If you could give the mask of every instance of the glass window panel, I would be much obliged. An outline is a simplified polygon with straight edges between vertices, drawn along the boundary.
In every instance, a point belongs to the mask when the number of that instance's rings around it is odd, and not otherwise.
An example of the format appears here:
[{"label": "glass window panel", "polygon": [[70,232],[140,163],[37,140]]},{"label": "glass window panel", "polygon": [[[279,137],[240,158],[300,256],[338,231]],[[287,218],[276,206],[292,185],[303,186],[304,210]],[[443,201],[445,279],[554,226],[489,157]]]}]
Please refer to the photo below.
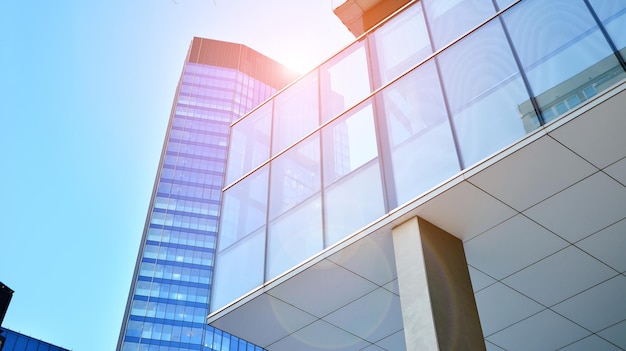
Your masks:
[{"label": "glass window panel", "polygon": [[[211,345],[214,336],[215,330],[211,327],[210,326],[205,329],[205,342],[204,340],[205,345]],[[205,347],[203,350],[211,351],[209,349]]]},{"label": "glass window panel", "polygon": [[224,193],[223,208],[220,222],[221,224],[218,243],[220,251],[249,234],[258,229],[265,224],[267,207],[268,177],[268,167],[265,166],[233,186]]},{"label": "glass window panel", "polygon": [[382,93],[383,102],[390,146],[396,198],[399,205],[419,195],[428,189],[459,172],[460,168],[435,66],[432,60],[412,72],[385,89]]},{"label": "glass window panel", "polygon": [[455,40],[487,19],[495,13],[495,9],[491,0],[422,0],[425,7],[426,17],[428,21],[436,50],[441,48]]},{"label": "glass window panel", "polygon": [[323,246],[321,208],[321,196],[318,195],[305,202],[288,212],[279,217],[268,225],[268,246],[267,271],[267,281],[275,277],[322,250]]},{"label": "glass window panel", "polygon": [[[14,347],[18,339],[17,335],[13,333],[12,333],[8,335],[3,335],[6,339],[3,345],[3,350],[8,351],[15,351]],[[6,329],[5,331],[4,329],[3,333],[7,333]],[[121,350],[126,351],[126,349]]]},{"label": "glass window panel", "polygon": [[527,117],[521,119],[519,106],[530,99],[529,98],[499,21],[492,21],[439,55],[442,77],[464,166],[468,167],[487,156],[513,143],[538,126],[535,116],[531,109]]},{"label": "glass window panel", "polygon": [[596,13],[605,27],[617,49],[621,52],[622,57],[626,58],[626,35],[624,35],[626,28],[626,1],[622,0],[590,0],[591,3]]},{"label": "glass window panel", "polygon": [[371,101],[367,101],[345,116],[332,123],[324,128],[323,133],[324,171],[324,183],[327,185],[355,170],[376,157],[378,153],[377,148],[375,128]]},{"label": "glass window panel", "polygon": [[303,137],[308,133],[315,129],[319,124],[318,85],[317,71],[313,71],[308,75],[304,77],[274,98],[274,115],[272,141],[272,155],[276,154]]},{"label": "glass window panel", "polygon": [[137,281],[136,292],[137,295],[148,296],[149,296],[150,292],[151,282],[143,281]]},{"label": "glass window panel", "polygon": [[320,166],[320,147],[319,134],[318,132],[300,143],[279,157],[272,161],[271,166],[271,180],[270,209],[269,218],[272,219],[289,209],[300,203],[319,191],[321,187]]},{"label": "glass window panel", "polygon": [[157,253],[159,249],[157,246],[153,245],[146,245],[144,249],[144,257],[149,258],[155,259],[157,257]]},{"label": "glass window panel", "polygon": [[249,291],[263,283],[264,273],[265,239],[265,227],[262,228],[240,241],[224,250],[220,251],[217,256],[217,262],[215,266],[215,275],[213,285],[213,294],[211,298],[211,311],[215,311],[242,296]]},{"label": "glass window panel", "polygon": [[272,108],[272,103],[270,101],[232,127],[231,139],[229,153],[226,184],[231,183],[256,167],[269,158],[270,150],[270,135]]},{"label": "glass window panel", "polygon": [[512,3],[516,1],[517,0],[496,0],[496,5],[497,3],[498,10],[501,10],[507,7]]},{"label": "glass window panel", "polygon": [[27,347],[23,350],[28,351],[37,351],[40,342],[34,339],[30,339],[28,342]]},{"label": "glass window panel", "polygon": [[613,73],[620,71],[617,60],[582,0],[569,0],[535,1],[523,1],[503,15],[510,32],[511,38],[516,48],[532,89],[541,108],[545,111],[549,110],[561,114],[570,110],[565,105],[553,108],[574,95],[584,98],[583,91],[592,85],[599,91],[605,89],[620,78]]},{"label": "glass window panel", "polygon": [[18,337],[17,335],[17,341],[16,341],[14,349],[17,350],[23,350],[25,349],[29,339],[27,337],[19,335]]},{"label": "glass window panel", "polygon": [[326,121],[353,106],[368,95],[371,91],[370,87],[369,72],[366,52],[365,41],[359,41],[352,45],[330,61],[320,68],[322,103],[323,112],[322,115],[322,122]]},{"label": "glass window panel", "polygon": [[426,27],[422,10],[422,6],[416,4],[403,12],[385,24],[374,32],[371,36],[375,44],[375,50],[381,83],[379,84],[384,85],[427,57],[432,53],[431,46]]},{"label": "glass window panel", "polygon": [[378,161],[374,160],[369,164],[341,180],[325,190],[324,203],[326,246],[331,246],[353,232],[383,215],[385,211],[379,165]]}]

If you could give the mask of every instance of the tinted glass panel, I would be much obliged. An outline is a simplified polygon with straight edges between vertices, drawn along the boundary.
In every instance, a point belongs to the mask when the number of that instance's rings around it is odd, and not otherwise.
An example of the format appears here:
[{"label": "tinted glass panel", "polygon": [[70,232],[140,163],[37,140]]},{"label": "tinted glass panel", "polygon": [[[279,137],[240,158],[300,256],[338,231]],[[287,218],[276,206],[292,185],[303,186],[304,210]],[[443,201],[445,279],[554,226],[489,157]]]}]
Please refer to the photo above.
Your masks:
[{"label": "tinted glass panel", "polygon": [[419,4],[406,10],[377,30],[369,37],[373,39],[380,78],[380,85],[383,85],[396,77],[424,59],[432,53],[431,46],[427,31],[421,6]]},{"label": "tinted glass panel", "polygon": [[15,344],[14,349],[17,350],[25,350],[28,342],[28,338],[24,336],[20,335],[19,335]]},{"label": "tinted glass panel", "polygon": [[274,104],[274,113],[272,147],[272,155],[275,155],[316,128],[319,124],[318,85],[317,70],[300,80],[296,83],[275,97]]},{"label": "tinted glass panel", "polygon": [[267,201],[268,167],[267,165],[224,192],[223,209],[221,220],[220,234],[218,243],[220,251],[249,234],[258,229],[265,224],[266,218]]},{"label": "tinted glass panel", "polygon": [[505,8],[516,1],[517,0],[496,0],[496,5],[497,3],[498,10],[501,10]]},{"label": "tinted glass panel", "polygon": [[211,298],[211,310],[214,311],[233,301],[263,283],[264,276],[265,240],[265,227],[264,227],[224,250],[219,252],[218,257],[218,261],[215,267],[215,273],[213,294]]},{"label": "tinted glass panel", "polygon": [[326,246],[330,246],[384,214],[385,210],[378,158],[329,187],[325,191],[324,203]]},{"label": "tinted glass panel", "polygon": [[373,114],[371,102],[368,101],[346,115],[324,128],[323,133],[324,171],[324,183],[327,185],[355,170],[367,162],[376,157],[378,153],[377,148]]},{"label": "tinted glass panel", "polygon": [[268,159],[270,154],[270,139],[272,108],[271,100],[260,108],[232,127],[231,134],[231,138],[228,161],[226,184],[229,184],[242,176]]},{"label": "tinted glass panel", "polygon": [[423,0],[427,18],[433,38],[435,50],[443,47],[478,25],[495,13],[495,9],[491,0]]},{"label": "tinted glass panel", "polygon": [[531,0],[522,2],[503,14],[505,20],[534,94],[544,113],[544,118],[548,120],[571,109],[567,100],[577,94],[582,101],[584,97],[582,91],[593,85],[598,92],[613,84],[605,74],[617,68],[618,63],[609,46],[582,0],[565,0],[537,1]]},{"label": "tinted glass panel", "polygon": [[626,28],[626,1],[620,0],[590,0],[590,2],[605,27],[617,49],[621,52],[622,57],[626,57],[626,35],[624,35]]},{"label": "tinted glass panel", "polygon": [[322,107],[323,109],[322,120],[326,121],[340,113],[351,107],[364,98],[371,92],[366,52],[365,41],[361,41],[355,43],[323,66],[320,69],[322,100]]},{"label": "tinted glass panel", "polygon": [[383,103],[391,152],[396,197],[399,205],[404,203],[451,176],[460,170],[457,156],[434,62],[428,62],[385,89],[382,93]]},{"label": "tinted glass panel", "polygon": [[321,196],[317,195],[282,215],[268,224],[268,238],[267,281],[291,268],[308,258],[319,252],[323,249],[322,219],[321,216]]},{"label": "tinted glass panel", "polygon": [[270,211],[269,216],[270,220],[305,200],[315,193],[319,192],[321,187],[320,164],[320,147],[319,134],[314,134],[271,162]]},{"label": "tinted glass panel", "polygon": [[524,119],[520,118],[519,105],[530,100],[499,22],[494,20],[439,55],[442,77],[464,166],[468,167],[524,136],[526,132],[535,129],[538,125],[536,117],[532,113]]},{"label": "tinted glass panel", "polygon": [[2,336],[6,338],[3,348],[4,351],[13,351],[17,340],[16,334],[8,332],[5,330],[2,332],[6,334]]}]

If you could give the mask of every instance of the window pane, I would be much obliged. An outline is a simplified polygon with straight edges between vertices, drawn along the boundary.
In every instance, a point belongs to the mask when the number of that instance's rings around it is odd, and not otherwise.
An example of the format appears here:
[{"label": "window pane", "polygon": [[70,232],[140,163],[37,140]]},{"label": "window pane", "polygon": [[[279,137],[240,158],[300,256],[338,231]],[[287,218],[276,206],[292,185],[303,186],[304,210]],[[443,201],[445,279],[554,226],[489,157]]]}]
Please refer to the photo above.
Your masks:
[{"label": "window pane", "polygon": [[355,170],[364,164],[376,157],[378,153],[377,148],[373,114],[371,102],[367,101],[350,113],[329,125],[324,128],[323,133],[324,171],[324,184],[328,185],[345,175]]},{"label": "window pane", "polygon": [[396,197],[399,205],[419,195],[428,189],[459,172],[459,164],[435,66],[432,61],[420,67],[385,89],[382,95],[391,153]]},{"label": "window pane", "polygon": [[325,191],[324,203],[326,246],[330,246],[372,221],[383,215],[385,211],[378,158],[365,166],[329,187]]},{"label": "window pane", "polygon": [[495,10],[491,0],[450,0],[446,1],[436,0],[423,0],[427,17],[433,38],[434,45],[436,50],[443,47],[478,25],[495,13]]},{"label": "window pane", "polygon": [[137,343],[125,341],[122,348],[122,351],[134,351],[138,350],[138,345]]},{"label": "window pane", "polygon": [[396,17],[374,32],[372,36],[374,42],[381,84],[384,85],[427,57],[432,53],[431,46],[422,11],[422,7],[418,4],[411,7]]},{"label": "window pane", "polygon": [[626,36],[624,33],[626,26],[626,1],[622,0],[589,0],[598,16],[604,25],[612,40],[615,45],[620,52],[622,57],[626,58]]},{"label": "window pane", "polygon": [[315,129],[319,124],[318,85],[317,70],[306,76],[275,97],[274,104],[274,113],[272,145],[272,155],[276,154],[303,137],[308,133]]},{"label": "window pane", "polygon": [[371,91],[370,87],[369,74],[365,45],[365,41],[361,41],[355,43],[330,61],[320,68],[322,99],[323,112],[321,120],[326,121],[353,106],[368,95]]},{"label": "window pane", "polygon": [[528,124],[521,118],[518,106],[529,99],[528,95],[501,27],[500,22],[496,20],[489,23],[439,55],[442,77],[464,166],[468,167],[487,156],[513,143],[538,126],[537,120],[534,115],[527,117]]},{"label": "window pane", "polygon": [[25,351],[37,351],[38,347],[40,343],[38,340],[34,339],[30,339],[28,342],[27,346],[25,349]]},{"label": "window pane", "polygon": [[319,252],[323,249],[323,242],[321,210],[321,196],[317,195],[288,212],[284,214],[268,225],[268,250],[267,273],[267,281],[286,271],[315,254]]},{"label": "window pane", "polygon": [[230,184],[268,159],[270,154],[270,135],[272,108],[272,103],[270,101],[232,127],[231,138],[228,161],[226,184]]},{"label": "window pane", "polygon": [[266,218],[267,202],[268,180],[268,167],[265,166],[233,186],[224,193],[223,210],[220,223],[219,239],[218,243],[220,251],[249,234],[258,229],[265,224]]},{"label": "window pane", "polygon": [[[7,332],[8,331],[4,330],[3,333],[10,333],[7,335],[8,334],[3,335],[6,339],[6,340],[3,346],[3,350],[6,351],[11,351],[15,350],[15,345],[18,339],[18,337],[16,334]],[[126,351],[125,349],[121,351]]]},{"label": "window pane", "polygon": [[497,6],[498,6],[498,10],[501,10],[507,7],[508,6],[512,3],[516,1],[517,0],[496,0]]},{"label": "window pane", "polygon": [[265,247],[265,227],[264,227],[224,250],[220,251],[217,256],[217,263],[215,267],[215,276],[213,284],[213,294],[211,298],[211,311],[214,311],[233,301],[263,283]]},{"label": "window pane", "polygon": [[566,101],[576,95],[582,102],[585,98],[583,91],[592,85],[599,92],[611,85],[611,78],[605,75],[616,76],[610,71],[620,71],[617,60],[612,53],[609,46],[582,0],[566,0],[536,1],[530,0],[519,4],[503,15],[534,94],[547,120],[558,115],[566,112],[572,108]]},{"label": "window pane", "polygon": [[302,202],[315,193],[319,192],[321,187],[320,164],[320,149],[319,132],[303,141],[271,162],[271,178],[270,211],[269,218],[272,219],[291,208]]}]

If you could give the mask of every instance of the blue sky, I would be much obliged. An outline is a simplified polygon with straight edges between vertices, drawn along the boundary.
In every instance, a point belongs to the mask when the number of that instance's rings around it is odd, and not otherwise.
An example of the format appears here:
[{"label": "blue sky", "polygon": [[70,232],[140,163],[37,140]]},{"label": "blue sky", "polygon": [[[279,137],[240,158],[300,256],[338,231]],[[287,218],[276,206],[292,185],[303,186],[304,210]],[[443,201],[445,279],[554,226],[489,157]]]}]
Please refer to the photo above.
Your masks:
[{"label": "blue sky", "polygon": [[115,347],[175,89],[188,46],[193,35],[243,43],[302,72],[307,71],[349,43],[353,39],[332,13],[330,0],[134,0],[85,1],[81,0],[42,1],[0,1],[0,145],[2,165],[0,169],[0,280],[16,291],[2,326],[75,350],[111,350]]}]

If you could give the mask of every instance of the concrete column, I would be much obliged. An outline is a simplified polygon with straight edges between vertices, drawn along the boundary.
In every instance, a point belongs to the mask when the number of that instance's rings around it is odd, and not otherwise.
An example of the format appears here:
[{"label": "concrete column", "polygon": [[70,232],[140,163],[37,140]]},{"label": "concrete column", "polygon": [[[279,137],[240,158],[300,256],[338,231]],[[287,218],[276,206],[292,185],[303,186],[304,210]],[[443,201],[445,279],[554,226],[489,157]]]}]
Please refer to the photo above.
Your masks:
[{"label": "concrete column", "polygon": [[457,238],[421,218],[415,217],[392,229],[393,239],[402,313],[407,351],[443,350],[485,350],[485,345],[470,279],[462,242]]}]

